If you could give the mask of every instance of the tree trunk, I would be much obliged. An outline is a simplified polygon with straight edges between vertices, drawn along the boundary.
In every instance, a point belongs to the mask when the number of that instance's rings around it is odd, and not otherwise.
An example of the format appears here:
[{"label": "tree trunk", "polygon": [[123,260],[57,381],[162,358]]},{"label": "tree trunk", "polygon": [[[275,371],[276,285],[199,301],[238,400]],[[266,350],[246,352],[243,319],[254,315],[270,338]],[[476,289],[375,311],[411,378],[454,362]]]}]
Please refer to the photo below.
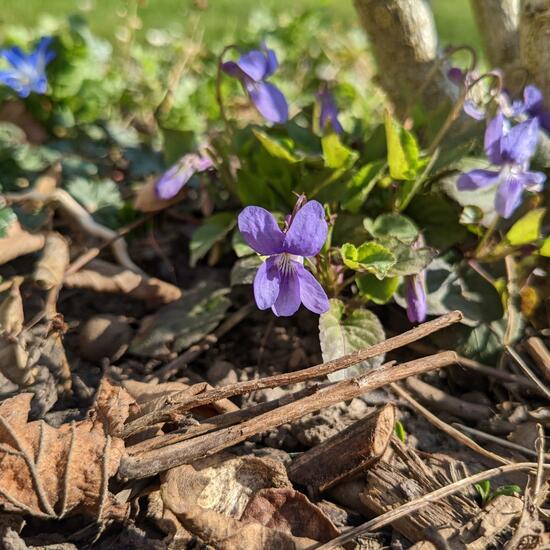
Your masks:
[{"label": "tree trunk", "polygon": [[506,70],[517,64],[519,60],[519,38],[518,34],[519,14],[519,0],[470,0],[477,26],[480,33],[484,51],[492,67]]},{"label": "tree trunk", "polygon": [[530,79],[540,88],[544,95],[548,107],[550,100],[550,0],[522,0],[520,12],[520,53],[522,65],[528,70]]},{"label": "tree trunk", "polygon": [[429,3],[425,0],[353,0],[363,28],[368,35],[379,71],[378,80],[394,105],[398,114],[403,114],[411,104],[417,100],[428,110],[448,101],[452,96],[451,88],[441,69],[437,69],[438,47],[437,33]]}]

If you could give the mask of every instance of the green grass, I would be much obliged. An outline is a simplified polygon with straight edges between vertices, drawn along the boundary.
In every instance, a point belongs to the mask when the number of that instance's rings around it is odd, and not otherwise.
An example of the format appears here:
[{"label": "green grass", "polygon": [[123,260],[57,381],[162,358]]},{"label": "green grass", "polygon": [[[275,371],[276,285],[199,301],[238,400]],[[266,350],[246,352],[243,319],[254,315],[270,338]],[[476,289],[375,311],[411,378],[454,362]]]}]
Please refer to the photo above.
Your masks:
[{"label": "green grass", "polygon": [[[231,35],[238,36],[239,27],[254,9],[260,6],[281,13],[292,13],[299,6],[327,10],[329,14],[345,28],[356,23],[352,0],[271,0],[209,0],[209,7],[203,11],[196,9],[194,0],[149,0],[143,3],[139,13],[143,23],[142,35],[150,28],[174,29],[179,32],[189,32],[199,18],[198,25],[203,27],[206,40],[229,31]],[[93,31],[101,36],[112,38],[117,28],[125,24],[125,19],[119,14],[129,7],[127,0],[33,0],[8,1],[0,13],[0,30],[7,25],[19,25],[32,27],[46,14],[62,17],[74,12],[86,13]],[[432,0],[432,6],[442,43],[462,44],[467,43],[479,47],[479,37],[473,23],[468,0]],[[80,8],[87,4],[94,7],[89,11],[83,12]]]}]

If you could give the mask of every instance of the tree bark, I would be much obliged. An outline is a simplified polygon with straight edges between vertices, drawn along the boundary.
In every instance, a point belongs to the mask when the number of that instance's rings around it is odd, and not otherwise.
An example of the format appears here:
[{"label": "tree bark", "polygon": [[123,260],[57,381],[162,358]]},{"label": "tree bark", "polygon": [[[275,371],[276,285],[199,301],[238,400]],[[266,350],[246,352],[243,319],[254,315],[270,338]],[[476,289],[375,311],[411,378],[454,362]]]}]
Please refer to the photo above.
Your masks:
[{"label": "tree bark", "polygon": [[541,90],[545,97],[548,106],[550,99],[550,0],[522,0],[520,11],[520,54],[522,65],[528,70],[530,78]]},{"label": "tree bark", "polygon": [[519,37],[518,33],[519,15],[519,0],[470,0],[472,9],[481,38],[484,51],[492,67],[506,70],[517,64],[519,60]]},{"label": "tree bark", "polygon": [[378,78],[381,86],[385,91],[394,105],[398,115],[406,112],[408,107],[417,100],[430,112],[440,104],[448,103],[452,95],[452,90],[448,81],[443,73],[442,67],[438,67],[438,39],[432,13],[427,0],[353,0],[363,28],[368,36],[379,71]]}]

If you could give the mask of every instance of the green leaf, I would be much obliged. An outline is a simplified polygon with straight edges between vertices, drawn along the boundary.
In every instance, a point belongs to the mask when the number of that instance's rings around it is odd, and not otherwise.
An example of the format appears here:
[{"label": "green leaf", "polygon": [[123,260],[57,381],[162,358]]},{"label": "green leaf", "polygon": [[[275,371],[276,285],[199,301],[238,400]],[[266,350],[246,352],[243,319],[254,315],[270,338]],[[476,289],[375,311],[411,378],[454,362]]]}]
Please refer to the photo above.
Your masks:
[{"label": "green leaf", "polygon": [[491,484],[490,480],[485,480],[474,484],[474,487],[480,496],[482,501],[482,505],[485,505],[489,500],[491,489]]},{"label": "green leaf", "polygon": [[397,438],[405,444],[406,440],[407,435],[403,423],[398,420],[395,421],[394,431]]},{"label": "green leaf", "polygon": [[67,187],[67,191],[92,214],[101,222],[111,227],[117,227],[119,222],[118,217],[119,210],[123,207],[123,203],[118,186],[115,182],[109,179],[97,180],[92,180],[79,177],[75,177],[68,182]]},{"label": "green leaf", "polygon": [[[385,339],[385,334],[381,323],[374,313],[364,308],[356,309],[346,316],[344,302],[331,298],[329,311],[321,315],[319,321],[319,337],[324,362],[333,360],[353,352],[373,345]],[[384,356],[378,356],[359,364],[328,375],[329,380],[336,381],[362,374],[382,364]]]},{"label": "green leaf", "polygon": [[161,308],[153,315],[143,321],[139,331],[131,343],[130,348],[131,353],[143,357],[163,357],[172,352],[180,353],[212,332],[223,319],[231,303],[228,297],[229,290],[211,282],[205,282],[190,290],[186,290],[182,298]]},{"label": "green leaf", "polygon": [[394,237],[386,237],[379,240],[386,247],[392,251],[396,259],[395,263],[388,271],[387,275],[392,277],[399,276],[413,275],[421,271],[426,268],[437,254],[436,250],[428,247],[416,248],[409,244],[404,243]]},{"label": "green leaf", "polygon": [[284,141],[284,140],[275,138],[262,131],[253,128],[253,133],[263,146],[272,156],[286,161],[292,163],[296,163],[302,160],[299,156],[295,155],[288,145],[288,140]]},{"label": "green leaf", "polygon": [[394,237],[405,243],[411,243],[418,237],[418,228],[414,222],[409,218],[403,215],[395,213],[388,213],[378,216],[374,222],[367,217],[364,221],[365,228],[376,238],[385,237]]},{"label": "green leaf", "polygon": [[482,210],[478,206],[472,205],[466,205],[463,209],[459,219],[459,223],[465,225],[475,224],[479,224],[483,218],[484,214]]},{"label": "green leaf", "polygon": [[342,206],[346,210],[353,213],[357,213],[365,202],[376,184],[380,176],[385,165],[384,161],[376,161],[363,166],[356,172],[352,176],[347,185],[346,199]]},{"label": "green leaf", "polygon": [[337,133],[332,132],[322,137],[322,148],[326,167],[335,169],[344,168],[349,168],[354,164],[358,157],[358,153],[342,144],[342,143]]},{"label": "green leaf", "polygon": [[242,258],[254,254],[255,252],[245,241],[237,227],[233,233],[232,238],[232,247],[234,251],[238,258]]},{"label": "green leaf", "polygon": [[364,274],[358,274],[355,280],[361,297],[372,301],[377,304],[385,304],[392,298],[399,285],[399,277],[386,277],[381,280],[375,276],[369,273]]},{"label": "green leaf", "polygon": [[513,246],[521,246],[537,240],[540,235],[542,220],[546,211],[546,208],[538,208],[530,211],[514,223],[506,235],[506,240]]},{"label": "green leaf", "polygon": [[386,275],[388,271],[396,262],[396,258],[391,250],[381,244],[374,241],[364,242],[359,248],[348,242],[341,247],[341,254],[345,265],[351,269],[358,271],[367,271],[376,275],[379,279],[383,279]]},{"label": "green leaf", "polygon": [[418,172],[420,151],[416,140],[412,134],[403,128],[399,126],[387,110],[385,113],[385,128],[388,154],[387,158],[390,174],[393,179],[400,180],[414,180]]},{"label": "green leaf", "polygon": [[14,212],[11,208],[7,207],[0,207],[0,238],[5,237],[10,226],[16,220],[16,216]]},{"label": "green leaf", "polygon": [[497,488],[492,495],[492,499],[493,498],[500,495],[513,496],[517,496],[521,495],[522,491],[521,487],[512,483],[511,485],[504,485]]},{"label": "green leaf", "polygon": [[462,241],[467,237],[468,233],[465,227],[459,224],[459,209],[447,198],[443,195],[434,193],[426,193],[414,197],[407,209],[407,214],[416,221],[418,225],[422,228],[424,236],[428,245],[433,246],[439,249],[446,249],[457,243]]},{"label": "green leaf", "polygon": [[542,256],[546,257],[550,257],[550,236],[548,236],[544,241],[540,249],[539,250],[539,254]]},{"label": "green leaf", "polygon": [[183,130],[168,128],[163,128],[162,132],[164,140],[163,154],[165,163],[169,166],[175,163],[185,154],[193,151],[196,147],[195,132],[188,130]]},{"label": "green leaf", "polygon": [[261,264],[263,263],[261,258],[258,255],[254,254],[253,255],[241,258],[235,262],[230,274],[230,282],[231,286],[244,285],[253,283],[257,271]]},{"label": "green leaf", "polygon": [[213,215],[206,219],[205,223],[193,232],[190,243],[190,266],[194,268],[198,261],[205,256],[215,243],[222,240],[233,228],[236,223],[236,218],[234,212],[222,212]]}]

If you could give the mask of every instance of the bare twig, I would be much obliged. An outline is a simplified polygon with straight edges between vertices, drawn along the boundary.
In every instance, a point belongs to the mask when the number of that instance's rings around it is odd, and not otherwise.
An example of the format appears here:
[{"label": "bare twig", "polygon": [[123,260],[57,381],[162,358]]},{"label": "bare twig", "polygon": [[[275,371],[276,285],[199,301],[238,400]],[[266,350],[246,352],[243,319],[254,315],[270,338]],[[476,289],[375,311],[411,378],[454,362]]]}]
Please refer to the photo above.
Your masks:
[{"label": "bare twig", "polygon": [[485,419],[490,418],[493,414],[491,407],[485,405],[469,402],[450,395],[443,391],[425,382],[416,378],[410,378],[406,383],[409,389],[413,391],[416,395],[420,396],[421,400],[431,404],[438,409],[446,412],[456,417],[474,421],[480,419]]},{"label": "bare twig", "polygon": [[453,425],[460,430],[467,433],[484,440],[492,442],[506,448],[512,449],[531,457],[537,458],[538,453],[528,448],[513,442],[476,429],[465,426],[455,422]]},{"label": "bare twig", "polygon": [[491,460],[500,464],[508,464],[510,461],[499,455],[483,448],[474,441],[452,426],[441,420],[418,402],[405,390],[398,383],[389,384],[393,391],[410,404],[412,408],[425,417],[429,422],[454,439],[481,455]]},{"label": "bare twig", "polygon": [[355,352],[340,358],[305,369],[288,373],[283,373],[259,379],[242,382],[211,390],[189,400],[187,391],[182,394],[183,400],[178,401],[178,393],[172,396],[173,405],[160,411],[156,411],[141,417],[127,425],[124,432],[124,438],[154,423],[169,421],[174,413],[192,409],[198,406],[209,404],[220,399],[248,393],[262,389],[284,386],[317,378],[349,367],[368,359],[407,345],[445,327],[461,320],[463,315],[458,311],[454,311],[436,319],[422,324],[400,335],[395,336],[373,346]]},{"label": "bare twig", "polygon": [[510,346],[505,346],[505,349],[518,365],[526,374],[538,387],[549,400],[550,398],[550,390],[533,372],[518,353]]},{"label": "bare twig", "polygon": [[409,514],[416,512],[429,504],[453,494],[469,486],[482,481],[496,477],[509,472],[531,470],[537,467],[537,463],[527,462],[522,463],[508,464],[478,473],[460,480],[410,501],[338,536],[327,543],[310,547],[313,550],[331,550],[351,540],[368,532],[392,523],[401,518]]},{"label": "bare twig", "polygon": [[237,444],[259,433],[296,420],[306,415],[341,401],[346,401],[407,377],[428,372],[455,363],[455,356],[454,352],[446,352],[394,366],[378,368],[362,376],[346,380],[320,389],[311,395],[253,418],[238,425],[211,432],[193,439],[135,456],[124,456],[119,469],[119,476],[129,478],[143,478],[188,462],[210,455]]},{"label": "bare twig", "polygon": [[21,193],[4,194],[7,203],[18,203],[32,201],[36,201],[44,203],[57,203],[63,211],[78,223],[83,230],[93,236],[107,241],[111,240],[111,246],[115,257],[120,264],[126,268],[141,274],[144,272],[130,259],[125,241],[118,236],[117,232],[96,222],[89,212],[82,206],[66,191],[62,189],[57,188],[47,195],[33,190]]}]

